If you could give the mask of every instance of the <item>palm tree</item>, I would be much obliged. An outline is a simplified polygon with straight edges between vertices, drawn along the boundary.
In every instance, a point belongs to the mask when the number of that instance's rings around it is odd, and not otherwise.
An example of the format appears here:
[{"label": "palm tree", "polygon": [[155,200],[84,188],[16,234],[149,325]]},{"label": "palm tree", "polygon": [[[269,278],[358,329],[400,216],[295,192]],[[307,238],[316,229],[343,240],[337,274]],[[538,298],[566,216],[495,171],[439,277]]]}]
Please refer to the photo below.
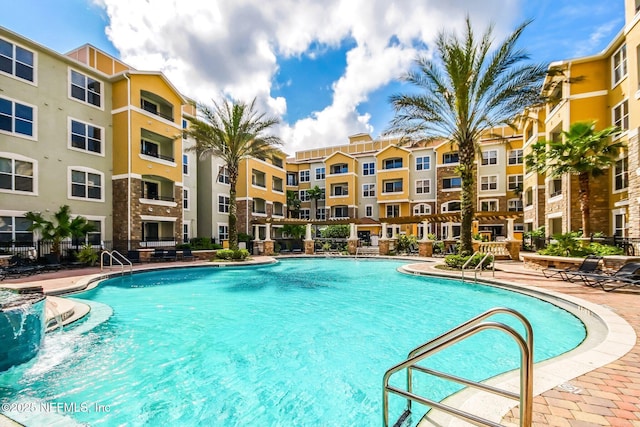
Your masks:
[{"label": "palm tree", "polygon": [[250,104],[224,99],[218,102],[213,101],[213,106],[198,105],[199,117],[190,119],[191,124],[186,133],[196,141],[196,145],[192,148],[200,157],[215,156],[223,161],[228,171],[230,188],[229,201],[229,249],[238,250],[238,244],[236,188],[240,164],[244,159],[253,158],[265,158],[274,154],[276,147],[282,144],[281,138],[265,133],[273,126],[280,122],[277,118],[267,116],[263,113],[258,113],[255,108],[255,98]]},{"label": "palm tree", "polygon": [[32,221],[32,225],[27,229],[30,231],[39,230],[43,240],[52,242],[51,252],[59,257],[60,255],[60,244],[62,240],[71,237],[83,237],[90,232],[95,231],[94,225],[88,222],[86,218],[78,216],[72,219],[69,205],[63,205],[54,215],[55,222],[44,218],[40,212],[34,212],[30,211],[25,213],[24,217]]},{"label": "palm tree", "polygon": [[323,190],[317,185],[316,186],[307,190],[307,194],[311,200],[312,202],[312,213],[311,218],[313,219],[317,219],[317,215],[316,214],[317,210],[317,206],[318,200],[320,200],[323,194]]},{"label": "palm tree", "polygon": [[288,214],[287,217],[290,218],[294,217],[297,218],[301,207],[301,201],[298,197],[298,193],[293,190],[287,190],[286,194],[287,204],[287,210]]},{"label": "palm tree", "polygon": [[467,16],[465,35],[461,38],[454,34],[440,33],[435,42],[435,56],[420,56],[415,62],[417,69],[407,73],[402,79],[420,89],[417,93],[393,95],[390,99],[396,113],[385,135],[401,135],[401,143],[415,143],[445,139],[459,150],[459,164],[457,171],[461,178],[461,254],[472,253],[472,224],[476,191],[474,159],[480,136],[496,127],[512,124],[525,107],[541,103],[541,90],[546,71],[545,65],[527,63],[529,55],[515,46],[528,22],[523,23],[508,37],[494,49],[491,26],[479,40],[475,37],[470,21]]},{"label": "palm tree", "polygon": [[599,131],[595,131],[595,122],[576,122],[570,126],[569,130],[561,132],[562,138],[556,141],[540,141],[532,145],[532,152],[525,157],[525,162],[528,169],[540,173],[550,172],[551,177],[557,178],[565,174],[577,175],[579,184],[579,195],[583,236],[590,236],[590,199],[589,176],[596,177],[601,176],[616,162],[618,154],[624,145],[620,140],[612,142],[610,140],[621,132],[619,128],[612,126]]}]

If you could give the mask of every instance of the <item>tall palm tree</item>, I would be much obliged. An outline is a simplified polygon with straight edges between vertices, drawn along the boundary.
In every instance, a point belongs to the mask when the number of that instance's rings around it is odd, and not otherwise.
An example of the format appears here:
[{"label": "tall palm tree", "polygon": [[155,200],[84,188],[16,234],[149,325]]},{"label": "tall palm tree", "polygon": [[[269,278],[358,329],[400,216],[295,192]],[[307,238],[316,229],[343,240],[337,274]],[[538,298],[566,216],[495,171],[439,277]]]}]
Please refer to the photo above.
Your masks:
[{"label": "tall palm tree", "polygon": [[540,173],[550,173],[551,177],[557,178],[565,174],[577,175],[579,184],[579,195],[583,236],[590,236],[591,232],[590,223],[590,193],[589,178],[601,176],[617,161],[618,154],[624,145],[621,140],[610,141],[622,131],[614,126],[598,131],[595,130],[595,122],[576,122],[571,125],[568,131],[562,131],[560,140],[554,141],[540,141],[532,145],[532,152],[525,157],[525,162],[528,169]]},{"label": "tall palm tree", "polygon": [[467,16],[465,33],[462,38],[442,31],[436,39],[434,57],[421,56],[415,60],[416,69],[405,74],[403,80],[417,87],[419,91],[415,93],[392,95],[390,100],[396,113],[385,134],[401,136],[401,143],[415,143],[438,139],[448,141],[459,150],[459,164],[457,171],[461,178],[461,253],[469,255],[472,251],[471,233],[476,192],[475,179],[475,154],[480,136],[495,127],[512,124],[516,118],[526,107],[541,103],[541,90],[546,71],[545,65],[528,63],[529,55],[515,46],[529,21],[522,24],[500,44],[493,47],[492,26],[478,40],[473,32],[470,20]]},{"label": "tall palm tree", "polygon": [[312,206],[312,211],[310,217],[313,219],[317,219],[317,208],[318,200],[320,200],[323,194],[323,190],[317,185],[307,190],[307,193],[309,197],[312,202],[311,204]]},{"label": "tall palm tree", "polygon": [[51,252],[60,257],[60,243],[65,239],[71,237],[83,237],[87,234],[95,230],[94,225],[88,222],[86,218],[79,216],[71,219],[71,211],[69,205],[63,205],[53,216],[56,222],[44,218],[40,212],[34,212],[30,211],[24,214],[24,217],[32,221],[32,225],[27,229],[30,231],[39,230],[43,240],[52,242]]},{"label": "tall palm tree", "polygon": [[278,119],[256,111],[255,99],[249,104],[242,102],[225,99],[218,102],[213,101],[213,106],[199,105],[198,110],[199,116],[190,120],[191,124],[186,133],[197,142],[192,149],[201,157],[213,156],[223,160],[228,171],[230,189],[229,200],[229,248],[237,251],[238,245],[236,188],[240,164],[244,159],[253,158],[266,158],[274,154],[277,148],[282,142],[278,137],[267,133],[270,128],[279,123]]},{"label": "tall palm tree", "polygon": [[298,197],[298,193],[293,190],[287,190],[286,194],[288,218],[297,218],[301,207],[301,201]]}]

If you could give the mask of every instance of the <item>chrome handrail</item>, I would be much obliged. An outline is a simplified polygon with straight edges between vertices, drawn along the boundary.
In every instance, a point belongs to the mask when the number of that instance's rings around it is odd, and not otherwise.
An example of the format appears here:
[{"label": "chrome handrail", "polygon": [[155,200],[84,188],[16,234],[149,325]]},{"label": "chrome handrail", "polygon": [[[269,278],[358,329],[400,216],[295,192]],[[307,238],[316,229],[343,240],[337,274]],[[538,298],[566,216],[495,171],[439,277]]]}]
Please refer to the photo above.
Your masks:
[{"label": "chrome handrail", "polygon": [[479,251],[475,251],[472,256],[463,264],[462,269],[462,274],[461,279],[463,283],[464,281],[464,272],[468,265],[469,265],[476,255],[480,253]]},{"label": "chrome handrail", "polygon": [[478,282],[477,281],[477,276],[478,270],[479,268],[481,273],[484,265],[485,260],[491,257],[492,261],[491,265],[492,269],[493,277],[495,277],[495,258],[494,254],[490,253],[486,253],[485,255],[479,263],[475,266],[474,271],[474,281]]},{"label": "chrome handrail", "polygon": [[[385,372],[383,380],[383,426],[388,427],[388,392],[407,397],[407,408],[402,416],[405,417],[411,413],[411,402],[415,401],[466,420],[476,425],[500,426],[491,421],[415,394],[412,389],[412,374],[413,370],[432,375],[519,401],[520,405],[520,426],[529,426],[532,421],[533,387],[533,330],[529,321],[520,313],[510,308],[496,307],[469,320],[426,343],[414,348],[408,355],[406,360],[394,366]],[[420,361],[452,345],[486,329],[495,329],[503,331],[513,338],[519,346],[521,355],[520,372],[520,393],[518,394],[491,386],[416,365]],[[481,322],[489,317],[500,313],[511,315],[520,321],[526,330],[526,339],[510,326],[497,322]],[[388,385],[390,377],[403,369],[407,369],[407,390],[405,391]]]},{"label": "chrome handrail", "polygon": [[122,274],[124,274],[124,270],[125,264],[119,259],[114,256],[116,254],[129,265],[129,272],[132,273],[133,265],[131,261],[119,252],[116,250],[109,251],[107,250],[103,250],[100,255],[100,262],[101,272],[104,268],[104,259],[103,255],[107,254],[112,261],[110,265],[113,265],[113,261],[116,261],[121,267]]}]

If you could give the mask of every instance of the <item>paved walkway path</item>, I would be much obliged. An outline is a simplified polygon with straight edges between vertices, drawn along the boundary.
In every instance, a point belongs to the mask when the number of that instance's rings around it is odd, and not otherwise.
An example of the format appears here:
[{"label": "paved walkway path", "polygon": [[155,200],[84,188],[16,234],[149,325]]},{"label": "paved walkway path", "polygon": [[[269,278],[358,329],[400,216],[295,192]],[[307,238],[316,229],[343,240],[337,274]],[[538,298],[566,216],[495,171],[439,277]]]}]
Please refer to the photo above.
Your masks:
[{"label": "paved walkway path", "polygon": [[[543,393],[534,399],[534,427],[550,426],[569,427],[613,426],[618,427],[640,427],[640,346],[636,343],[635,347],[621,358],[614,362],[573,379],[569,383]],[[571,283],[545,278],[541,273],[524,268],[521,262],[499,262],[495,278],[528,287],[542,288],[566,294],[605,306],[626,320],[633,328],[637,335],[640,335],[640,292],[606,292],[577,283]],[[79,284],[89,275],[101,275],[99,267],[90,269],[64,270],[16,279],[8,279],[0,283],[0,287],[15,283],[33,283],[43,286],[45,292],[54,293],[75,284]],[[503,420],[503,424],[509,426],[518,426],[518,408],[514,408]],[[166,263],[135,265],[136,271],[169,265]],[[169,266],[204,265],[208,263],[196,261],[185,263],[170,263]],[[426,262],[419,267],[427,272],[434,268],[434,262]],[[255,257],[257,261],[266,261],[265,257]],[[411,262],[420,262],[420,258],[414,258]],[[482,277],[487,277],[491,274],[485,272]]]}]

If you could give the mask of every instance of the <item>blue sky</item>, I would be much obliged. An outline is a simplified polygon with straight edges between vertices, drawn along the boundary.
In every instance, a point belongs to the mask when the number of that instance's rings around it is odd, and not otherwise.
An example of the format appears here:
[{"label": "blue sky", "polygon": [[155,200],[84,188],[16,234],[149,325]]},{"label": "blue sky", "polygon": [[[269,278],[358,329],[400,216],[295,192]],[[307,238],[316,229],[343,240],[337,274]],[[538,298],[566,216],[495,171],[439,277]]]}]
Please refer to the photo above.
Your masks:
[{"label": "blue sky", "polygon": [[428,46],[440,29],[459,29],[467,13],[480,32],[491,22],[495,25],[495,38],[499,41],[524,19],[534,19],[520,40],[535,61],[546,62],[595,54],[604,49],[624,25],[624,0],[483,0],[395,0],[296,0],[188,0],[0,0],[0,24],[62,54],[88,42],[140,70],[162,70],[185,95],[204,103],[223,94],[246,100],[256,97],[262,109],[283,119],[278,131],[284,140],[286,152],[321,146],[344,144],[350,134],[366,132],[377,138],[393,115],[388,102],[389,95],[406,89],[396,78],[409,68],[417,54],[430,54]]}]

